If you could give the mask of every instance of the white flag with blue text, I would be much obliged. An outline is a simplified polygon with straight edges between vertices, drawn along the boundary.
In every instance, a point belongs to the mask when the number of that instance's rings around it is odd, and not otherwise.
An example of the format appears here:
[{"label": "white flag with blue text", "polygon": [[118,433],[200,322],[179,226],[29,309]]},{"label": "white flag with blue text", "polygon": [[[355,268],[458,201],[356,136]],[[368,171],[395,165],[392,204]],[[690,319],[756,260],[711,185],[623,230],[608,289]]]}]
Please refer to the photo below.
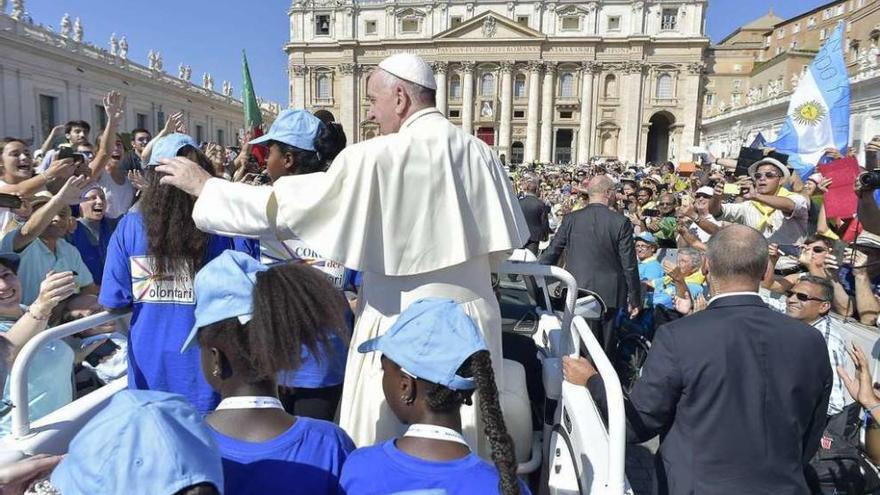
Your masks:
[{"label": "white flag with blue text", "polygon": [[809,175],[822,157],[826,148],[833,147],[844,153],[849,139],[850,95],[849,79],[843,53],[844,25],[842,21],[823,45],[801,80],[791,98],[785,123],[777,139],[767,145],[789,155],[789,165],[803,177]]}]

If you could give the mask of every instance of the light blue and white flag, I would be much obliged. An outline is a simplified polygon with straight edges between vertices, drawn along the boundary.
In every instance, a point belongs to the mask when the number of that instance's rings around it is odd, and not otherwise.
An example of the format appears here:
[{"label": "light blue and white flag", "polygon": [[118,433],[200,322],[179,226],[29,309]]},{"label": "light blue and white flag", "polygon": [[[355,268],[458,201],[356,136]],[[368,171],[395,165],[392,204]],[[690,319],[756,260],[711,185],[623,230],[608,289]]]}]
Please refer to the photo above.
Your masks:
[{"label": "light blue and white flag", "polygon": [[850,92],[849,78],[844,59],[844,25],[842,21],[823,45],[801,80],[791,98],[786,120],[777,140],[766,145],[789,155],[789,165],[804,178],[810,175],[827,148],[832,147],[845,153],[849,138]]}]

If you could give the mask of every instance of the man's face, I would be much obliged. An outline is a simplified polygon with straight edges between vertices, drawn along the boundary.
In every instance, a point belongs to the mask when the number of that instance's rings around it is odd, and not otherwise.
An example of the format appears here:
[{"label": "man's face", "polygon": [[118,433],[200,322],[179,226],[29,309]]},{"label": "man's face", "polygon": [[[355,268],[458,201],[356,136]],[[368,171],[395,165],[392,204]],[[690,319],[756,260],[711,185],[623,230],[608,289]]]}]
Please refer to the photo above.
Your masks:
[{"label": "man's face", "polygon": [[811,265],[818,267],[824,267],[827,257],[832,254],[830,248],[820,241],[817,241],[803,246],[801,252],[800,260],[802,264],[808,267]]},{"label": "man's face", "polygon": [[811,323],[830,310],[830,302],[822,300],[821,287],[817,285],[807,282],[798,282],[787,294],[786,314],[791,317],[806,323]]},{"label": "man's face", "polygon": [[656,246],[642,240],[637,240],[635,243],[635,250],[639,261],[643,261],[653,256],[656,250]]},{"label": "man's face", "polygon": [[694,261],[691,255],[680,253],[679,254],[676,260],[677,266],[681,272],[683,276],[688,276],[694,273],[698,269],[693,264]]},{"label": "man's face", "polygon": [[782,173],[778,168],[772,165],[761,165],[757,169],[753,178],[755,182],[757,192],[761,194],[766,194],[775,195],[781,185],[782,179]]},{"label": "man's face", "polygon": [[20,142],[10,142],[5,145],[2,150],[2,156],[3,174],[6,178],[7,182],[11,179],[19,182],[27,179],[33,176],[33,164],[30,150],[27,146]]},{"label": "man's face", "polygon": [[101,189],[96,188],[88,191],[85,195],[83,200],[79,205],[83,218],[94,221],[99,221],[104,218],[106,206],[106,201],[104,193]]},{"label": "man's face", "polygon": [[[42,238],[55,239],[62,238],[67,235],[70,225],[69,220],[71,216],[70,209],[65,207],[57,214],[53,218],[51,222],[40,237]],[[34,211],[44,208],[47,203],[42,203],[35,208]]]},{"label": "man's face", "polygon": [[676,205],[674,196],[670,194],[661,195],[657,204],[657,208],[663,216],[672,216]]},{"label": "man's face", "polygon": [[75,145],[79,144],[88,140],[88,132],[84,127],[75,126],[71,128],[70,132],[65,135],[69,143]]},{"label": "man's face", "polygon": [[131,143],[132,148],[140,154],[151,139],[150,133],[144,132],[137,132],[133,137]]},{"label": "man's face", "polygon": [[379,125],[380,134],[386,135],[398,132],[402,123],[402,121],[396,110],[399,102],[399,97],[396,85],[390,85],[386,84],[386,77],[381,73],[377,71],[372,74],[367,85],[367,97],[370,104],[367,114],[367,119]]},{"label": "man's face", "polygon": [[635,190],[634,186],[630,183],[624,183],[624,184],[622,188],[623,195],[624,195],[626,199],[631,199],[635,194]]},{"label": "man's face", "polygon": [[644,205],[651,201],[651,195],[649,191],[645,190],[640,190],[637,194],[637,200],[639,205]]}]

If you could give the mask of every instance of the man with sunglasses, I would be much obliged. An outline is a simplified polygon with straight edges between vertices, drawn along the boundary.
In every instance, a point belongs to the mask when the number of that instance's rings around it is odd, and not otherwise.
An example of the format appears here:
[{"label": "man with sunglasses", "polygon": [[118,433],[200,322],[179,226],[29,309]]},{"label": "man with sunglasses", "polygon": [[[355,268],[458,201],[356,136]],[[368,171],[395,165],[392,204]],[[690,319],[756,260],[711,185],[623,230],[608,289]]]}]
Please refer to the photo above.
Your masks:
[{"label": "man with sunglasses", "polygon": [[749,169],[750,179],[743,178],[739,183],[745,202],[722,205],[723,184],[715,185],[715,195],[710,203],[710,211],[716,218],[749,226],[761,232],[763,236],[778,244],[797,244],[806,236],[809,205],[809,201],[801,195],[793,193],[783,187],[789,180],[790,172],[784,164],[772,158],[764,158],[751,165]]},{"label": "man with sunglasses", "polygon": [[[829,360],[833,369],[848,366],[848,359],[846,349],[846,343],[836,327],[836,322],[828,316],[831,309],[834,289],[830,281],[813,275],[806,275],[786,293],[787,299],[786,314],[816,328],[822,335],[826,342]],[[832,386],[827,413],[829,416],[839,413],[846,404],[847,394],[844,384],[839,375],[833,374]]]}]

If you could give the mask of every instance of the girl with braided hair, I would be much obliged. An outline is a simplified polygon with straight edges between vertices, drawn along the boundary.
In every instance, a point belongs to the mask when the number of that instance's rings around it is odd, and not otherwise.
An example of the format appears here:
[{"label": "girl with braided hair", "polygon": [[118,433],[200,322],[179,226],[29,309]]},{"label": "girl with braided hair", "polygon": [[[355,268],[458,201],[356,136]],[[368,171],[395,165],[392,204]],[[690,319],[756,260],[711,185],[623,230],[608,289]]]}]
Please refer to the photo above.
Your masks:
[{"label": "girl with braided hair", "polygon": [[[343,467],[341,484],[347,495],[434,490],[447,494],[479,494],[526,495],[530,493],[525,484],[516,477],[516,462],[513,440],[507,432],[501,409],[489,352],[477,326],[452,299],[422,299],[409,306],[385,334],[360,345],[357,350],[362,353],[380,351],[383,374],[383,392],[392,413],[408,427],[403,437],[389,440],[384,443],[359,449],[350,455]],[[474,454],[462,436],[461,406],[471,404],[475,389],[479,396],[479,413],[491,447],[494,467]]]}]

